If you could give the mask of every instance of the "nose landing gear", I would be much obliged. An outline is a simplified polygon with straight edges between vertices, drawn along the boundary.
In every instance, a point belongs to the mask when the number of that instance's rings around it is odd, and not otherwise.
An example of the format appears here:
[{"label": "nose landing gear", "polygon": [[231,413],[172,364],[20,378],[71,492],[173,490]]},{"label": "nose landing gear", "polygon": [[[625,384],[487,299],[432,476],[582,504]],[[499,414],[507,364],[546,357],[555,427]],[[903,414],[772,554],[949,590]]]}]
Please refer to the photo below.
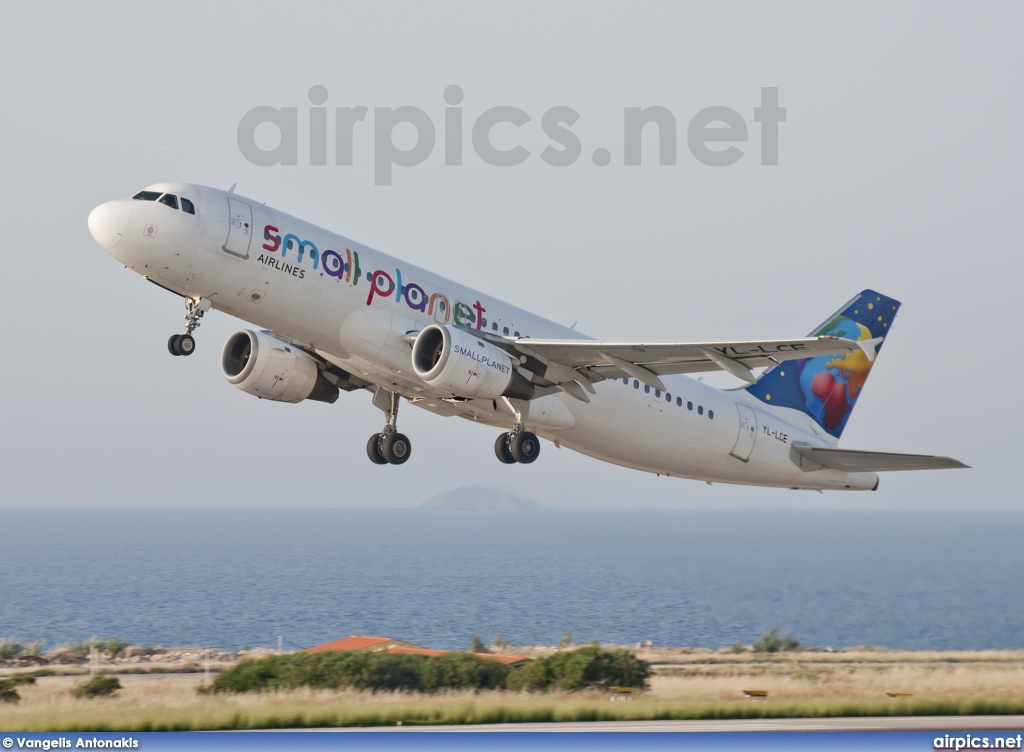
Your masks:
[{"label": "nose landing gear", "polygon": [[186,298],[185,333],[173,335],[169,338],[167,345],[170,353],[175,356],[188,356],[194,352],[196,345],[192,332],[200,326],[200,318],[212,307],[212,302],[204,298]]},{"label": "nose landing gear", "polygon": [[387,424],[381,432],[370,437],[367,444],[367,454],[372,462],[379,465],[386,464],[400,465],[405,463],[411,455],[411,443],[407,436],[398,432],[396,427],[398,407],[401,397],[396,393],[378,387],[374,395],[374,404],[383,410],[387,418]]}]

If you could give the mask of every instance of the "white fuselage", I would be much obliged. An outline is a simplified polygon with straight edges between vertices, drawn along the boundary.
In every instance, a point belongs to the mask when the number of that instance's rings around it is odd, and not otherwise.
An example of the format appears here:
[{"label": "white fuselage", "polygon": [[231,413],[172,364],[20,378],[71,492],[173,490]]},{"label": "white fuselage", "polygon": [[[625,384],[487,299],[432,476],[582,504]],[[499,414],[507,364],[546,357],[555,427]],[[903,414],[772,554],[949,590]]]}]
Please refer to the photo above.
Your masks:
[{"label": "white fuselage", "polygon": [[[172,192],[195,203],[194,215],[151,201],[123,200],[108,213],[127,217],[124,230],[100,242],[118,261],[157,284],[187,297],[209,299],[212,307],[303,344],[334,365],[438,413],[464,417],[495,426],[510,427],[513,416],[492,400],[453,401],[421,380],[413,370],[408,335],[434,323],[446,323],[496,334],[581,340],[585,335],[264,205],[224,191],[190,184],[157,184],[150,190]],[[653,473],[717,482],[813,489],[874,489],[877,475],[800,467],[791,446],[795,440],[826,447],[835,443],[797,411],[768,407],[740,390],[722,391],[686,376],[665,376],[666,395],[631,379],[600,380],[588,404],[564,392],[533,399],[526,420],[527,427],[542,437],[600,460]],[[757,417],[752,429],[741,421],[741,411]]]}]

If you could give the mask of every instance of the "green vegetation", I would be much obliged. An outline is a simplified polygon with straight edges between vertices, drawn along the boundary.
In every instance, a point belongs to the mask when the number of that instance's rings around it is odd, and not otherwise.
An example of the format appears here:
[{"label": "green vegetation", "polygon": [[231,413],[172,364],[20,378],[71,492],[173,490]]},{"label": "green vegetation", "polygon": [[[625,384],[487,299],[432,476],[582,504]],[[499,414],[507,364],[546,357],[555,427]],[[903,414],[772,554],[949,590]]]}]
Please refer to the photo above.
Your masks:
[{"label": "green vegetation", "polygon": [[792,634],[786,633],[781,633],[779,627],[772,627],[761,636],[753,645],[753,651],[760,653],[770,653],[792,651],[800,648],[800,642]]},{"label": "green vegetation", "polygon": [[303,687],[315,689],[351,689],[377,691],[402,691],[432,692],[451,689],[490,689],[503,687],[509,669],[504,665],[465,653],[448,653],[435,657],[374,652],[323,652],[311,654],[288,654],[243,662],[221,673],[210,687],[208,691],[237,693],[287,690]]},{"label": "green vegetation", "polygon": [[100,673],[96,675],[86,682],[76,685],[71,691],[72,696],[78,698],[91,699],[101,697],[107,697],[111,696],[122,688],[120,681],[117,677]]},{"label": "green vegetation", "polygon": [[488,653],[489,651],[478,634],[474,634],[471,638],[469,651],[472,653]]},{"label": "green vegetation", "polygon": [[0,660],[8,660],[15,659],[27,656],[35,656],[39,655],[46,641],[19,642],[13,637],[4,639],[0,639]]},{"label": "green vegetation", "polygon": [[649,674],[649,666],[626,651],[603,652],[596,646],[588,646],[575,651],[560,653],[514,668],[466,653],[446,653],[436,657],[370,652],[330,652],[273,656],[259,660],[245,661],[221,673],[210,687],[200,691],[216,693],[226,692],[239,693],[289,690],[304,687],[315,689],[344,689],[433,693],[448,690],[471,690],[508,689],[522,691],[576,690],[615,685],[644,687]]},{"label": "green vegetation", "polygon": [[627,650],[602,651],[595,643],[572,651],[560,652],[525,665],[510,672],[506,684],[509,689],[546,692],[551,690],[574,691],[590,688],[606,688],[612,686],[645,687],[650,673],[649,664],[637,658]]},{"label": "green vegetation", "polygon": [[573,644],[573,638],[574,634],[572,630],[568,630],[559,642],[557,647],[560,649],[565,649],[569,647]]},{"label": "green vegetation", "polygon": [[130,645],[118,638],[111,638],[104,640],[98,637],[94,637],[89,640],[69,645],[66,649],[71,651],[75,655],[80,658],[88,658],[93,647],[97,652],[104,653],[108,653],[115,656]]},{"label": "green vegetation", "polygon": [[5,680],[0,680],[0,702],[5,703],[18,703],[21,699],[15,687],[20,684],[35,684],[35,678],[28,676],[16,676]]}]

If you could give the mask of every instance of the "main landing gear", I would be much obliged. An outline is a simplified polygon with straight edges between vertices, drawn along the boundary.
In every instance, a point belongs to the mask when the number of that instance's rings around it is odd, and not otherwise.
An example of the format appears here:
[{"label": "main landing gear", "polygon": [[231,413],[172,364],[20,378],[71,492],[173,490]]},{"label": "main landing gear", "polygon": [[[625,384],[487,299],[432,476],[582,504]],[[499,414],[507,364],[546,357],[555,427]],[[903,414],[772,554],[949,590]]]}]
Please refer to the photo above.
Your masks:
[{"label": "main landing gear", "polygon": [[170,353],[175,356],[188,356],[194,352],[196,345],[192,332],[200,326],[200,318],[212,307],[212,302],[204,298],[186,298],[185,333],[173,335],[169,338],[167,345]]},{"label": "main landing gear", "polygon": [[536,460],[540,452],[540,441],[536,435],[528,431],[522,431],[518,433],[505,433],[498,436],[494,445],[496,457],[504,464],[512,464],[516,463],[529,464]]},{"label": "main landing gear", "polygon": [[510,401],[506,399],[506,403],[515,416],[515,424],[512,430],[497,437],[494,447],[497,458],[504,464],[530,464],[536,460],[540,452],[540,442],[537,436],[531,432],[525,430],[523,413]]},{"label": "main landing gear", "polygon": [[387,424],[381,432],[370,437],[367,443],[367,454],[372,462],[379,465],[388,464],[399,465],[405,463],[411,455],[411,443],[405,435],[398,432],[396,427],[398,410],[400,399],[398,394],[378,387],[374,395],[373,403],[385,412],[387,419]]}]

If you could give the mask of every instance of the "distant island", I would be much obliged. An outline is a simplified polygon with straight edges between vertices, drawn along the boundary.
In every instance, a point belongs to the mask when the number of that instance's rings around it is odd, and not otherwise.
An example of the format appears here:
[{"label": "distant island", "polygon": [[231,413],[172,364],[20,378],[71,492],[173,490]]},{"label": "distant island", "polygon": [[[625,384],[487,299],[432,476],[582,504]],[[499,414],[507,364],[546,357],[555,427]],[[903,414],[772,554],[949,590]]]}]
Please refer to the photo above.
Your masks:
[{"label": "distant island", "polygon": [[516,510],[521,511],[542,509],[537,503],[502,490],[481,486],[465,486],[440,493],[428,499],[421,504],[419,508],[474,510]]}]

